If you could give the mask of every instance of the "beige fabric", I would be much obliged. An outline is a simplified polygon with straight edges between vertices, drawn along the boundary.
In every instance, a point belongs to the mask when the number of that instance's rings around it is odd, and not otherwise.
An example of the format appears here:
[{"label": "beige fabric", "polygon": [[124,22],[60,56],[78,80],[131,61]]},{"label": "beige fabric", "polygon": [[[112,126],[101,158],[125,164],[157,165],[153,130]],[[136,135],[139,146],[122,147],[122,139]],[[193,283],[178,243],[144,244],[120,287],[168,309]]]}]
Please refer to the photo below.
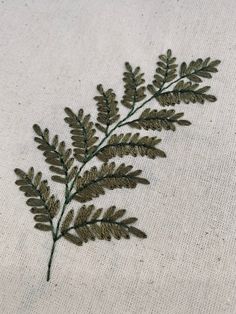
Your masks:
[{"label": "beige fabric", "polygon": [[[88,1],[83,0],[37,1],[5,0],[0,2],[0,66],[1,142],[0,187],[1,191],[0,240],[0,312],[4,314],[20,313],[90,313],[207,314],[236,313],[236,291],[235,287],[236,263],[236,206],[235,190],[236,186],[235,105],[235,72],[236,27],[235,0],[182,0],[172,1],[150,0],[104,0]],[[128,60],[135,65],[140,65],[145,72],[147,81],[151,81],[158,55],[164,52],[171,47],[180,62],[194,58],[211,56],[222,60],[220,71],[211,82],[219,101],[202,105],[179,106],[179,111],[184,110],[187,118],[193,122],[191,127],[180,128],[174,133],[169,132],[158,134],[163,139],[162,148],[168,153],[168,158],[155,160],[126,158],[126,162],[144,170],[145,177],[152,183],[148,186],[140,186],[134,190],[110,191],[95,201],[96,205],[105,207],[112,204],[128,209],[129,213],[139,218],[139,224],[148,234],[148,240],[133,239],[129,241],[97,242],[78,248],[63,241],[57,247],[50,284],[45,281],[47,263],[51,245],[51,237],[33,228],[33,218],[25,204],[25,200],[14,184],[15,177],[13,170],[16,166],[26,169],[31,165],[49,175],[39,151],[35,147],[31,125],[36,122],[69,141],[68,129],[63,121],[63,108],[68,105],[75,109],[82,108],[96,117],[96,107],[93,98],[96,84],[102,82],[105,86],[114,88],[121,98],[123,63]],[[53,184],[56,195],[62,196],[62,189]]]}]

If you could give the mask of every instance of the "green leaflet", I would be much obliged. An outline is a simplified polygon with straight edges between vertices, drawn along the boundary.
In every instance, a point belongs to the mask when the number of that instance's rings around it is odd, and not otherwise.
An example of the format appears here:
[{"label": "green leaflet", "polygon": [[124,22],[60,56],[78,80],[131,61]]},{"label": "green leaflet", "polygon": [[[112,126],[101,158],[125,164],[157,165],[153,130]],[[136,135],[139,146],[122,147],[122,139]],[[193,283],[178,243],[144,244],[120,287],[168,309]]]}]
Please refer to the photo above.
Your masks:
[{"label": "green leaflet", "polygon": [[[165,54],[160,55],[152,84],[145,85],[144,74],[139,67],[133,67],[126,61],[123,78],[124,84],[124,93],[120,102],[124,107],[125,114],[119,114],[120,104],[113,89],[105,90],[100,83],[97,87],[99,95],[95,96],[97,108],[97,120],[95,124],[90,114],[85,114],[82,108],[76,113],[69,108],[65,108],[66,117],[65,122],[69,125],[73,147],[69,148],[64,141],[59,141],[58,135],[51,137],[47,128],[43,129],[36,123],[33,127],[36,134],[34,139],[43,154],[51,172],[53,181],[64,185],[64,193],[60,192],[61,202],[56,195],[51,193],[47,180],[42,180],[42,172],[35,172],[33,166],[26,173],[18,168],[14,170],[18,178],[16,183],[27,199],[26,203],[34,216],[35,228],[52,236],[52,245],[48,263],[47,276],[47,281],[50,280],[52,262],[57,241],[63,239],[79,247],[90,241],[98,240],[129,239],[132,234],[141,239],[146,238],[146,233],[132,225],[137,221],[137,217],[129,217],[124,209],[119,209],[114,205],[107,208],[96,208],[91,204],[82,205],[76,210],[68,208],[73,200],[81,203],[85,203],[105,194],[109,190],[126,188],[133,189],[137,187],[141,190],[141,184],[149,184],[148,180],[141,176],[142,170],[133,170],[133,166],[124,163],[118,164],[109,160],[115,158],[122,158],[126,156],[151,158],[166,157],[166,153],[157,146],[162,141],[153,134],[149,135],[149,131],[175,131],[177,126],[188,126],[192,123],[184,118],[184,112],[177,112],[173,109],[163,109],[162,106],[174,106],[178,104],[203,103],[216,101],[216,96],[208,94],[210,87],[202,82],[206,79],[209,80],[216,71],[220,61],[207,58],[203,60],[199,58],[188,63],[184,62],[178,65],[169,48]],[[148,134],[117,132],[123,127],[129,127],[148,132]],[[154,100],[160,105],[158,109],[144,107]],[[100,163],[91,167],[90,162],[96,160]],[[146,89],[150,92],[151,96],[146,96]]]},{"label": "green leaflet", "polygon": [[82,162],[86,161],[86,159],[91,152],[93,152],[96,146],[94,145],[97,141],[99,139],[95,136],[96,130],[94,127],[94,123],[90,120],[90,115],[84,115],[83,109],[80,109],[77,115],[69,108],[65,108],[65,112],[69,116],[65,118],[65,122],[69,124],[71,131],[72,144],[75,148],[74,149],[74,156],[78,161]]},{"label": "green leaflet", "polygon": [[150,108],[146,108],[138,118],[133,120],[126,123],[129,126],[133,128],[149,130],[149,129],[154,130],[160,131],[165,130],[170,130],[175,131],[176,129],[176,125],[185,126],[189,126],[191,123],[187,120],[181,119],[184,115],[185,114],[181,112],[176,114],[175,110],[171,109],[169,110],[163,109],[159,111],[155,110],[156,109],[152,110]]},{"label": "green leaflet", "polygon": [[[31,213],[35,214],[34,219],[38,222],[47,222],[51,225],[37,224],[35,226],[36,228],[44,231],[48,231],[52,230],[52,219],[58,214],[60,203],[53,194],[50,193],[50,189],[48,185],[46,180],[42,180],[42,175],[41,171],[35,174],[33,166],[31,167],[27,173],[17,168],[15,170],[16,175],[20,178],[14,182],[18,185],[20,190],[24,192],[25,196],[28,198],[26,204],[31,207]],[[41,227],[44,225],[46,227]]]},{"label": "green leaflet", "polygon": [[42,130],[36,123],[33,127],[35,132],[38,136],[33,139],[39,144],[37,148],[42,151],[45,157],[45,161],[50,165],[49,170],[57,174],[51,177],[53,181],[64,184],[68,184],[74,177],[78,169],[77,166],[72,167],[75,159],[71,157],[72,149],[66,149],[65,143],[64,141],[60,142],[59,141],[58,135],[55,135],[50,144],[49,135],[49,129]]},{"label": "green leaflet", "polygon": [[[177,83],[172,91],[170,91],[164,92],[160,95],[155,96],[155,97],[161,106],[173,106],[182,102],[186,104],[193,103],[199,103],[204,104],[205,101],[214,102],[216,101],[216,97],[212,95],[205,93],[211,88],[208,86],[206,86],[199,88],[199,84],[194,84],[190,82],[185,82],[182,80]],[[156,91],[149,87],[149,91],[154,95],[156,94]]]},{"label": "green leaflet", "polygon": [[129,239],[131,234],[139,238],[145,238],[147,237],[145,233],[137,228],[130,225],[137,221],[137,218],[133,217],[123,218],[127,210],[121,209],[117,209],[116,206],[112,206],[105,210],[101,208],[95,210],[95,206],[93,205],[88,206],[84,205],[79,209],[75,218],[72,209],[66,216],[62,225],[62,236],[68,241],[76,245],[81,246],[91,240],[93,241],[96,239],[109,241],[113,238],[118,240],[122,238]]},{"label": "green leaflet", "polygon": [[181,80],[175,87],[172,91],[163,92],[161,95],[156,95],[156,90],[152,89],[149,85],[148,90],[153,94],[161,106],[173,106],[182,102],[186,104],[193,103],[199,103],[204,104],[205,101],[214,102],[217,100],[215,96],[208,94],[205,92],[211,88],[209,86],[205,86],[202,88],[198,88],[199,84],[193,84],[190,82],[185,83]]},{"label": "green leaflet", "polygon": [[157,64],[156,74],[154,75],[154,79],[153,84],[156,88],[161,89],[165,84],[166,83],[173,81],[177,76],[177,69],[178,65],[176,63],[176,58],[172,56],[172,50],[168,49],[166,54],[160,55]]},{"label": "green leaflet", "polygon": [[191,81],[199,83],[202,82],[202,78],[208,78],[208,79],[212,78],[212,73],[214,73],[218,72],[217,67],[220,63],[220,60],[214,60],[212,61],[209,57],[204,60],[200,58],[195,61],[191,61],[188,66],[184,61],[180,66],[180,75],[181,77],[185,77]]},{"label": "green leaflet", "polygon": [[125,63],[126,71],[124,74],[123,80],[125,84],[124,87],[124,93],[123,98],[121,102],[124,106],[130,109],[137,103],[141,101],[146,97],[145,92],[146,88],[143,84],[145,83],[144,77],[143,79],[144,73],[140,73],[140,67],[136,67],[134,70],[132,67],[128,62]]},{"label": "green leaflet", "polygon": [[149,184],[149,181],[139,176],[142,171],[140,170],[131,171],[134,166],[127,166],[123,163],[118,166],[114,162],[110,163],[104,163],[99,170],[97,167],[92,167],[91,169],[84,172],[83,176],[78,177],[76,184],[76,191],[74,194],[73,198],[78,201],[83,203],[104,194],[106,189],[112,190],[114,189],[127,188],[131,189],[136,187],[138,183],[143,184]]},{"label": "green leaflet", "polygon": [[155,147],[161,140],[154,137],[147,137],[149,136],[140,137],[139,133],[132,134],[128,133],[126,134],[118,134],[120,135],[115,134],[111,136],[107,144],[101,149],[97,155],[98,159],[102,161],[106,162],[110,159],[117,156],[122,157],[126,155],[131,155],[134,157],[141,156],[145,156],[149,158],[154,159],[157,157],[166,157],[166,154],[161,150]]},{"label": "green leaflet", "polygon": [[120,116],[118,113],[119,109],[118,107],[118,103],[116,100],[116,96],[112,89],[108,89],[107,91],[104,90],[102,85],[101,84],[97,86],[97,89],[100,94],[99,96],[94,97],[94,98],[97,102],[98,113],[96,126],[98,129],[104,133],[107,133],[110,125],[111,126],[113,124],[118,120]]}]

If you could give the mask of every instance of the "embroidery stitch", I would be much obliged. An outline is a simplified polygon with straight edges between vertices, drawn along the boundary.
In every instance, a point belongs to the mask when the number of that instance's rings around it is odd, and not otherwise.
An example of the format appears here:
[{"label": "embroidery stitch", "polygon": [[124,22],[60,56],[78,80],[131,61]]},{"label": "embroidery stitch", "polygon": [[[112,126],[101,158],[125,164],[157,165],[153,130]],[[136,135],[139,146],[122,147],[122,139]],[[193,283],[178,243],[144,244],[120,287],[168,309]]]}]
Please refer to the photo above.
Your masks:
[{"label": "embroidery stitch", "polygon": [[[180,103],[202,103],[206,101],[215,102],[217,97],[208,94],[209,86],[200,87],[203,78],[211,79],[221,61],[208,58],[191,61],[188,66],[184,61],[180,66],[178,78],[176,59],[169,48],[165,55],[160,55],[153,83],[148,85],[147,90],[153,95],[147,99],[144,76],[139,67],[134,68],[127,62],[125,63],[126,71],[123,78],[124,82],[124,95],[121,102],[129,111],[125,117],[121,119],[119,112],[118,102],[112,89],[105,90],[101,84],[96,87],[100,95],[96,97],[98,114],[96,123],[92,122],[90,115],[85,115],[81,108],[77,115],[69,108],[64,108],[67,115],[65,121],[70,128],[73,149],[67,148],[64,141],[59,142],[58,135],[50,137],[48,128],[43,130],[36,124],[32,127],[37,135],[34,139],[49,165],[49,170],[53,173],[52,180],[65,186],[65,197],[62,205],[55,195],[50,193],[50,189],[47,180],[42,180],[42,172],[36,172],[32,166],[27,173],[17,168],[14,173],[19,177],[16,183],[28,199],[26,203],[30,207],[36,221],[35,228],[42,231],[51,232],[53,241],[47,271],[47,281],[50,280],[51,267],[57,240],[62,238],[80,247],[89,241],[97,239],[110,241],[112,237],[116,239],[129,239],[131,234],[139,238],[146,238],[146,234],[132,225],[138,220],[134,217],[125,218],[126,209],[117,209],[114,205],[105,210],[101,208],[96,209],[94,205],[84,205],[78,209],[76,215],[74,209],[66,210],[72,200],[84,203],[92,200],[103,194],[108,190],[126,188],[133,189],[139,184],[149,184],[148,180],[140,176],[142,172],[141,170],[133,170],[133,166],[122,163],[117,165],[109,160],[115,157],[123,157],[127,155],[135,156],[145,156],[149,158],[166,157],[165,152],[155,146],[162,141],[156,137],[142,136],[138,133],[125,133],[115,134],[114,132],[125,125],[132,128],[159,131],[166,130],[176,131],[176,126],[187,126],[191,124],[188,120],[183,120],[184,112],[177,113],[172,109],[163,109],[159,110],[147,108],[137,117],[132,117],[152,100],[156,99],[160,106],[173,106]],[[99,168],[95,166],[83,172],[85,166],[95,157],[103,162]],[[105,134],[101,137],[96,136],[97,131]]]}]

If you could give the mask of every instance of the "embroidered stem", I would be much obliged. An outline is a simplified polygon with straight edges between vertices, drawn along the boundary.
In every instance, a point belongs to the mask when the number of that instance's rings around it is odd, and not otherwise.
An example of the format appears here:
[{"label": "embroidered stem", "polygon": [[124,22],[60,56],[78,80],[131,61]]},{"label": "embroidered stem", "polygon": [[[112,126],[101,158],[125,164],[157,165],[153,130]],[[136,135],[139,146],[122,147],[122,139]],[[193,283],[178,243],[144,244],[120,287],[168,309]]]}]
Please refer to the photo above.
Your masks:
[{"label": "embroidered stem", "polygon": [[53,259],[55,249],[56,245],[56,243],[57,239],[56,241],[54,238],[52,247],[49,260],[48,264],[47,277],[47,281],[50,281],[51,271],[51,267]]}]

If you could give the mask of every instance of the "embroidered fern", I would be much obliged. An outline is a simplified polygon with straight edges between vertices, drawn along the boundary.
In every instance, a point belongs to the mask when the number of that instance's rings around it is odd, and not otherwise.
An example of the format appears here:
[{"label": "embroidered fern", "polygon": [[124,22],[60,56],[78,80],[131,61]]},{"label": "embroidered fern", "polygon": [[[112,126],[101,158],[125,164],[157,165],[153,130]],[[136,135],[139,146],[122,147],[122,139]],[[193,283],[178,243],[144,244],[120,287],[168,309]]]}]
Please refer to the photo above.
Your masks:
[{"label": "embroidered fern", "polygon": [[[149,184],[149,181],[141,176],[141,170],[135,170],[132,165],[118,164],[109,160],[118,157],[122,158],[128,155],[135,157],[139,156],[149,158],[166,157],[165,153],[159,146],[161,140],[155,136],[142,136],[138,133],[115,133],[125,125],[133,129],[159,131],[168,130],[175,131],[177,126],[190,126],[190,121],[183,119],[184,113],[171,109],[162,109],[142,108],[154,99],[163,107],[181,104],[212,102],[216,101],[216,97],[207,93],[211,87],[201,85],[203,79],[211,79],[221,61],[208,58],[191,61],[188,65],[184,62],[178,67],[170,49],[165,54],[160,55],[152,84],[145,86],[144,75],[139,67],[132,67],[129,62],[125,62],[124,83],[124,94],[121,102],[129,112],[122,118],[119,113],[119,107],[117,97],[112,89],[105,89],[101,84],[97,86],[99,95],[95,97],[98,112],[96,124],[92,121],[90,115],[86,115],[82,109],[75,113],[69,108],[65,108],[66,116],[65,121],[71,129],[72,148],[67,148],[64,141],[60,141],[57,135],[51,137],[48,129],[43,129],[36,124],[32,127],[37,135],[34,139],[49,165],[49,170],[53,173],[51,180],[64,185],[65,189],[64,201],[60,202],[55,195],[50,193],[50,188],[46,180],[42,180],[42,173],[34,171],[32,166],[27,173],[17,168],[15,172],[18,177],[16,183],[27,198],[27,205],[31,207],[31,212],[34,216],[35,228],[41,231],[50,232],[52,236],[52,247],[47,269],[47,281],[50,280],[52,262],[57,241],[63,239],[78,246],[93,240],[129,239],[131,235],[141,238],[146,238],[146,234],[132,225],[138,220],[134,217],[126,217],[126,209],[117,209],[114,204],[107,209],[100,208],[96,209],[94,205],[81,205],[76,212],[68,207],[73,200],[79,203],[86,203],[104,194],[108,190],[125,188],[134,189],[140,184]],[[96,157],[102,164],[85,170],[85,166]],[[151,96],[147,98],[146,89],[150,92]]]}]

